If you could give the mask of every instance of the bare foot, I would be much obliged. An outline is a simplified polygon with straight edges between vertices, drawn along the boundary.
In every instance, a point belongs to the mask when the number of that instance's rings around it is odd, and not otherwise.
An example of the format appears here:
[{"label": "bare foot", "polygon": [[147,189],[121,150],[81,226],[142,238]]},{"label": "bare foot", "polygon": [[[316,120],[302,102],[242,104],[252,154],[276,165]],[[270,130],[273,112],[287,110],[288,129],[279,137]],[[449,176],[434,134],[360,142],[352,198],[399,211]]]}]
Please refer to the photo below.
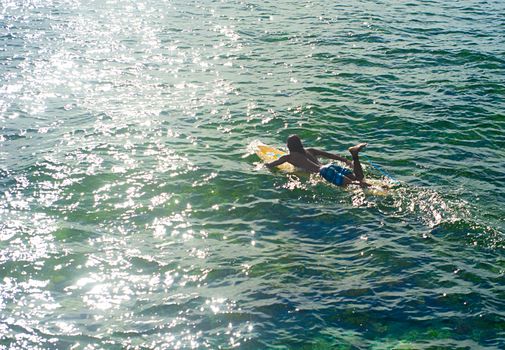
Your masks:
[{"label": "bare foot", "polygon": [[348,149],[348,150],[351,154],[353,157],[357,156],[357,155],[363,148],[367,146],[367,143],[361,143],[349,148]]}]

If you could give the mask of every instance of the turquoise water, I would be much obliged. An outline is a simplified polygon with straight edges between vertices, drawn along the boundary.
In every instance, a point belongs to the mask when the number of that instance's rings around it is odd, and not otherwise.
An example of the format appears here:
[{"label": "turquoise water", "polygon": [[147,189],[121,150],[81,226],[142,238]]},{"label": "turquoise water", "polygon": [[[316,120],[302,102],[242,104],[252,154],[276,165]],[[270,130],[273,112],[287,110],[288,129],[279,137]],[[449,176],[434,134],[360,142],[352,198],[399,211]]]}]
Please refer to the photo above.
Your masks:
[{"label": "turquoise water", "polygon": [[[505,26],[503,1],[349,1],[340,3],[309,1],[25,1],[1,2],[0,8],[0,349],[475,349],[505,348],[505,190]],[[386,196],[331,186],[302,174],[288,175],[263,169],[247,146],[256,141],[282,147],[288,134],[299,133],[306,145],[344,154],[353,143],[368,141],[367,157],[400,181]],[[366,162],[366,177],[380,179],[382,174]]]}]

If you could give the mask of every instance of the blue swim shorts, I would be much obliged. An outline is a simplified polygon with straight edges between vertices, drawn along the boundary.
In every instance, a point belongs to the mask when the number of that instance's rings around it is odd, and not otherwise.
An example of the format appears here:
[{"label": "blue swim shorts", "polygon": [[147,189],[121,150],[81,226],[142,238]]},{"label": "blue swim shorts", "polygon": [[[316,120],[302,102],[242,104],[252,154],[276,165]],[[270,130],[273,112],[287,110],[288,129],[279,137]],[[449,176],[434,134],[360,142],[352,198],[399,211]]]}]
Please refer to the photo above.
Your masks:
[{"label": "blue swim shorts", "polygon": [[321,168],[319,174],[325,179],[331,183],[342,187],[344,180],[344,176],[350,175],[353,173],[350,169],[342,167],[338,165],[334,164],[330,164]]}]

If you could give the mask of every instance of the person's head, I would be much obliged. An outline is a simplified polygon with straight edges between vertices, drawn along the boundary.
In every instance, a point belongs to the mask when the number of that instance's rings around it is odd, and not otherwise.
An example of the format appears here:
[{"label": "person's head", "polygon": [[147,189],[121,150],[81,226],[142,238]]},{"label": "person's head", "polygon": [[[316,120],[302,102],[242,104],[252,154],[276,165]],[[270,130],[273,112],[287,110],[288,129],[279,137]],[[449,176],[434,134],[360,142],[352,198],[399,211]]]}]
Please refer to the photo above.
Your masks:
[{"label": "person's head", "polygon": [[297,135],[292,135],[288,137],[287,142],[287,146],[290,152],[306,153],[304,148],[301,140],[299,136]]}]

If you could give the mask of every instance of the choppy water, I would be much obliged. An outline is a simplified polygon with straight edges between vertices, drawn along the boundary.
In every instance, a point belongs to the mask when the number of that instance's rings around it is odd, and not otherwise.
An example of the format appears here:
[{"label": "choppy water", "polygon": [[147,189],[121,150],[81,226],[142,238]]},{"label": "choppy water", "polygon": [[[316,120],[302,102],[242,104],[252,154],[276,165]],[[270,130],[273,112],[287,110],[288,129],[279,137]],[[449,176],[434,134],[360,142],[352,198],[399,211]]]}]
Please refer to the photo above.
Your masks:
[{"label": "choppy water", "polygon": [[[29,1],[3,0],[0,5],[0,349],[230,349],[362,349],[477,348],[505,348],[505,190],[505,26],[503,1],[349,1],[336,4],[326,1]],[[255,140],[281,146],[290,133],[298,133],[308,145],[342,153],[354,142],[368,141],[367,156],[402,182],[386,196],[341,189],[308,178],[264,170],[246,147]],[[368,164],[366,176],[379,178],[381,174]]]}]

